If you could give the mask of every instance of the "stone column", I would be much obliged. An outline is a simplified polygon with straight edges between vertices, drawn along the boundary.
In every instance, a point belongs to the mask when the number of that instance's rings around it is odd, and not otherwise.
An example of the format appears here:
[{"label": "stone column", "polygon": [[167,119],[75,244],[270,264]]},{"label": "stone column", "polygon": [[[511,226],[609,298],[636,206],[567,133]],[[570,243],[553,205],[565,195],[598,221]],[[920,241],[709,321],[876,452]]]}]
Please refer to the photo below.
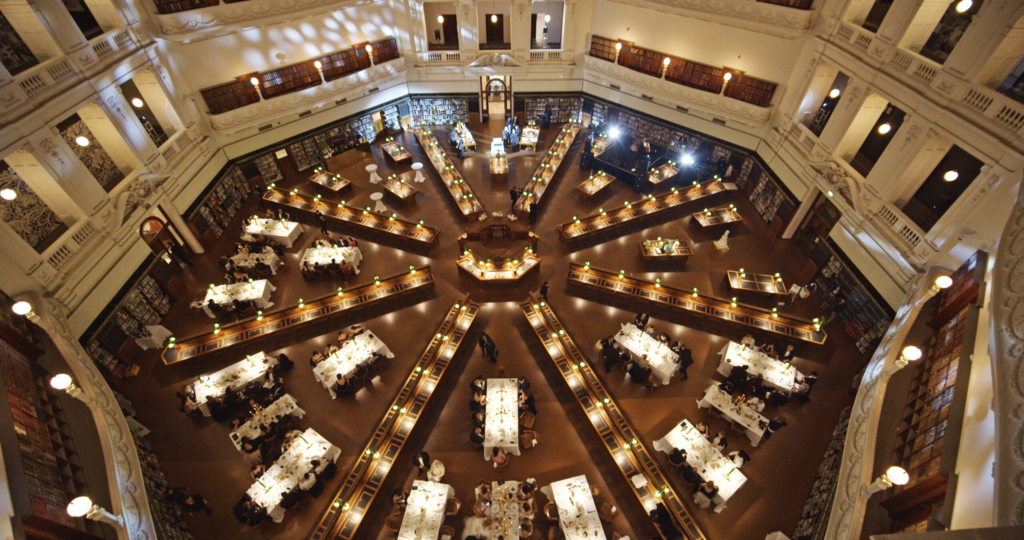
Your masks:
[{"label": "stone column", "polygon": [[924,0],[905,0],[903,1],[895,1],[892,3],[876,33],[876,37],[881,41],[896,46],[898,45],[915,17]]},{"label": "stone column", "polygon": [[530,26],[531,4],[530,0],[513,0],[511,7],[510,23],[511,41],[511,51],[514,58],[524,64],[528,62],[530,49],[530,38],[529,34]]},{"label": "stone column", "polygon": [[81,162],[55,128],[43,128],[27,137],[27,143],[24,148],[31,153],[47,172],[82,211],[85,216],[93,216],[109,202],[108,194],[91,173]]},{"label": "stone column", "polygon": [[158,204],[159,208],[168,219],[174,226],[174,230],[180,234],[183,239],[196,254],[205,253],[205,250],[200,242],[194,235],[192,231],[185,222],[173,201],[167,200]]},{"label": "stone column", "polygon": [[459,38],[459,47],[463,62],[474,60],[479,53],[479,26],[477,18],[477,12],[475,3],[470,0],[457,0],[455,4],[457,13]]},{"label": "stone column", "polygon": [[865,179],[866,186],[877,196],[884,201],[889,202],[905,189],[903,176],[910,167],[929,139],[935,138],[939,134],[931,128],[929,123],[924,122],[921,118],[912,116],[907,118],[899,128],[894,139],[887,146]]},{"label": "stone column", "polygon": [[818,143],[829,153],[834,152],[843,138],[869,95],[869,91],[862,81],[851,80],[846,89],[837,102],[835,109],[818,139]]},{"label": "stone column", "polygon": [[116,528],[119,540],[151,540],[157,537],[147,495],[141,466],[130,429],[114,395],[101,374],[78,340],[58,302],[52,298],[31,293],[17,299],[27,301],[33,306],[27,318],[44,330],[68,365],[76,382],[86,398],[95,405],[90,407],[102,447],[113,512],[116,516],[115,520],[123,524],[123,528]]},{"label": "stone column", "polygon": [[41,21],[63,52],[69,54],[88,46],[88,41],[75,22],[70,13],[60,0],[28,0],[28,2],[37,13]]},{"label": "stone column", "polygon": [[973,81],[984,67],[1003,39],[1013,27],[1016,20],[1012,18],[1013,13],[1020,7],[1019,0],[990,0],[985,2],[943,65],[943,71],[968,81]]},{"label": "stone column", "polygon": [[99,91],[98,103],[142,164],[153,169],[160,169],[164,163],[157,147],[148,134],[139,119],[131,109],[130,105],[116,85],[111,85]]},{"label": "stone column", "polygon": [[820,191],[816,186],[812,185],[806,192],[803,199],[788,223],[781,236],[782,239],[792,239],[801,224],[812,208],[817,198]]}]

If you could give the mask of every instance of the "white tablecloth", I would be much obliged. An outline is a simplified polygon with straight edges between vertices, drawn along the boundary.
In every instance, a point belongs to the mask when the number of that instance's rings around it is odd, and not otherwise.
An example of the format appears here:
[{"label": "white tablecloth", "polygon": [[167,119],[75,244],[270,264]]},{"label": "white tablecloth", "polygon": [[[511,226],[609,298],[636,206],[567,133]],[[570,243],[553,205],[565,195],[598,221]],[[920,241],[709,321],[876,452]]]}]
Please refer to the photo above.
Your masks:
[{"label": "white tablecloth", "polygon": [[455,494],[451,485],[427,481],[416,480],[413,484],[413,488],[408,499],[404,517],[397,538],[399,540],[435,540],[439,537],[440,529],[444,521],[447,499]]},{"label": "white tablecloth", "polygon": [[203,304],[203,309],[210,318],[215,318],[213,312],[209,310],[208,304],[212,302],[222,305],[230,305],[235,298],[241,302],[248,301],[253,301],[258,309],[265,310],[275,304],[270,301],[271,293],[277,289],[268,280],[254,280],[251,284],[247,282],[215,286],[212,290],[208,289]]},{"label": "white tablecloth", "polygon": [[244,232],[251,234],[259,234],[265,237],[265,239],[277,242],[287,247],[292,247],[295,240],[301,235],[302,231],[299,223],[287,221],[273,220],[258,218],[249,225],[243,228]]},{"label": "white tablecloth", "polygon": [[689,420],[684,420],[660,440],[655,441],[653,446],[657,450],[668,453],[675,447],[687,452],[687,461],[705,481],[711,480],[720,491],[713,500],[716,504],[715,512],[721,512],[726,506],[727,500],[748,480],[735,466],[732,461],[723,456],[718,448],[693,427]]},{"label": "white tablecloth", "polygon": [[286,415],[291,414],[298,418],[302,418],[306,412],[298,407],[296,400],[288,394],[286,394],[258,413],[253,415],[247,422],[241,425],[229,435],[237,449],[241,450],[241,440],[245,437],[254,438],[260,436],[260,427],[264,425],[268,425],[277,417],[282,417]]},{"label": "white tablecloth", "polygon": [[141,338],[136,338],[136,343],[143,349],[159,348],[163,346],[164,341],[169,337],[173,335],[171,331],[160,325],[147,325],[144,327],[150,334],[149,336]]},{"label": "white tablecloth", "polygon": [[269,248],[265,248],[265,252],[261,253],[240,254],[233,256],[230,260],[237,266],[243,268],[254,268],[257,262],[262,262],[268,265],[275,276],[276,270],[282,263],[279,257]]},{"label": "white tablecloth", "polygon": [[667,385],[678,368],[678,354],[672,351],[669,344],[662,343],[631,323],[621,325],[620,332],[615,335],[614,339],[633,354],[639,360],[646,354],[646,361],[642,360],[662,382]]},{"label": "white tablecloth", "polygon": [[798,384],[796,380],[798,370],[794,367],[778,361],[760,352],[748,347],[744,350],[741,344],[734,342],[729,342],[720,353],[722,357],[717,371],[727,377],[731,373],[733,366],[748,365],[748,376],[761,375],[764,379],[765,384],[788,393],[796,392]]},{"label": "white tablecloth", "polygon": [[520,455],[518,440],[519,436],[518,423],[518,379],[506,378],[499,379],[487,379],[486,408],[485,417],[485,439],[483,447],[485,459],[490,461],[494,447],[502,448],[506,453]]},{"label": "white tablecloth", "polygon": [[698,403],[698,408],[707,408],[712,406],[723,413],[731,421],[745,428],[746,434],[752,445],[756,447],[762,439],[769,420],[761,415],[752,408],[744,404],[737,405],[732,403],[732,396],[722,391],[716,382],[708,388],[704,396]]},{"label": "white tablecloth", "polygon": [[518,495],[519,483],[515,481],[505,481],[502,485],[493,480],[491,488],[491,504],[487,508],[487,513],[491,520],[491,525],[488,536],[489,540],[497,540],[502,537],[506,540],[520,540],[520,510],[521,504],[516,502]]},{"label": "white tablecloth", "polygon": [[315,263],[319,263],[321,267],[325,267],[331,263],[332,259],[338,264],[347,263],[353,267],[357,275],[359,272],[359,265],[362,259],[361,250],[357,247],[327,248],[323,247],[311,248],[306,250],[302,259],[303,263],[308,262],[311,268]]},{"label": "white tablecloth", "polygon": [[310,427],[291,446],[247,491],[252,500],[266,508],[270,517],[276,522],[281,523],[285,510],[279,506],[282,496],[296,486],[300,481],[304,473],[311,471],[310,461],[315,460],[335,462],[341,454],[340,449],[329,442]]},{"label": "white tablecloth", "polygon": [[385,344],[370,331],[366,330],[354,338],[347,341],[334,353],[313,368],[315,378],[331,392],[332,398],[336,397],[333,388],[335,382],[339,373],[348,380],[357,367],[370,361],[374,353],[382,353],[389,358],[395,357]]},{"label": "white tablecloth", "polygon": [[555,504],[558,510],[560,526],[567,540],[604,540],[605,536],[597,509],[591,493],[590,486],[584,475],[555,482],[541,489]]},{"label": "white tablecloth", "polygon": [[262,351],[211,374],[200,376],[198,380],[191,385],[194,391],[197,405],[205,416],[211,416],[206,402],[209,398],[223,395],[230,388],[239,389],[256,379],[264,376],[269,368],[278,364],[277,358],[268,356]]}]

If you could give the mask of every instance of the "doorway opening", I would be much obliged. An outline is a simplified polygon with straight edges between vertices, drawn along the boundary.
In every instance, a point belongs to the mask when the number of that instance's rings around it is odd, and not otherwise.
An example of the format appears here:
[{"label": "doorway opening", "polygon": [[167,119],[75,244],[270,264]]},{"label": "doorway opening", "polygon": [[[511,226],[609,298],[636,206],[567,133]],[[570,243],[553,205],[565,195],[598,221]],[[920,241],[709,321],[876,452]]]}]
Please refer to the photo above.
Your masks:
[{"label": "doorway opening", "polygon": [[497,122],[504,124],[507,113],[511,115],[512,107],[511,76],[481,76],[480,88],[481,122]]}]

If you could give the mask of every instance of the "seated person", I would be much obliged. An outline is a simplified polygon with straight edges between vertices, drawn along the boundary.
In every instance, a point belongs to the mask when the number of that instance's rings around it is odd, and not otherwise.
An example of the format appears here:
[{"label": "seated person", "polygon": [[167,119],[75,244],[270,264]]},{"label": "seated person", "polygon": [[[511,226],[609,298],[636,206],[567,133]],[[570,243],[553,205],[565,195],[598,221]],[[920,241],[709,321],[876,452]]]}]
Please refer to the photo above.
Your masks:
[{"label": "seated person", "polygon": [[750,457],[745,451],[741,450],[730,452],[727,457],[732,461],[737,468],[740,468],[750,461]]},{"label": "seated person", "polygon": [[667,333],[662,332],[658,337],[658,342],[666,344],[670,343],[670,338]]},{"label": "seated person", "polygon": [[314,473],[312,471],[308,472],[305,472],[301,478],[298,484],[299,489],[303,491],[309,491],[316,483],[317,479]]},{"label": "seated person", "polygon": [[280,503],[281,508],[288,510],[293,509],[302,500],[302,491],[296,486],[291,489],[282,495]]},{"label": "seated person", "polygon": [[532,500],[534,496],[535,485],[528,482],[521,482],[517,496],[519,500],[523,501]]},{"label": "seated person", "polygon": [[726,379],[734,384],[738,385],[743,382],[747,379],[748,370],[748,366],[743,365],[739,366],[735,366],[731,369],[730,373]]},{"label": "seated person", "polygon": [[720,448],[720,450],[724,451],[727,445],[727,440],[723,432],[718,432],[712,441],[712,443]]},{"label": "seated person", "polygon": [[764,410],[765,406],[764,402],[755,396],[749,399],[747,403],[748,406],[760,414]]},{"label": "seated person", "polygon": [[778,358],[779,361],[791,363],[796,357],[796,354],[793,345],[788,345],[786,349]]},{"label": "seated person", "polygon": [[698,484],[702,481],[702,479],[697,471],[692,467],[688,465],[683,465],[680,470],[683,480],[687,482],[691,486]]},{"label": "seated person", "polygon": [[353,337],[357,336],[361,334],[367,330],[366,327],[360,324],[356,324],[349,327],[349,331],[350,331]]},{"label": "seated person", "polygon": [[705,438],[709,437],[710,429],[707,423],[703,421],[700,421],[694,426],[697,431],[702,434]]},{"label": "seated person", "polygon": [[534,397],[529,394],[524,392],[520,392],[519,397],[519,406],[520,411],[528,411],[536,415],[537,411],[535,405]]},{"label": "seated person", "polygon": [[267,510],[263,507],[254,503],[249,513],[247,525],[250,527],[257,527],[265,523],[270,520]]},{"label": "seated person", "polygon": [[674,448],[668,455],[669,462],[674,466],[681,466],[687,463],[687,456],[686,452],[678,448]]},{"label": "seated person", "polygon": [[332,344],[327,347],[325,351],[325,355],[329,356],[333,354],[339,350],[337,346]]},{"label": "seated person", "polygon": [[400,488],[397,488],[393,491],[391,500],[394,505],[399,507],[403,509],[407,506],[407,502],[408,494]]},{"label": "seated person", "polygon": [[769,356],[775,356],[775,348],[773,344],[769,343],[764,343],[761,348],[761,352]]},{"label": "seated person", "polygon": [[518,379],[518,386],[519,390],[525,392],[530,388],[530,384],[525,377],[521,376]]},{"label": "seated person", "polygon": [[337,339],[339,346],[342,346],[345,342],[349,340],[350,338],[349,334],[343,331],[338,333],[337,338]]},{"label": "seated person", "polygon": [[336,260],[332,258],[330,263],[326,267],[329,272],[336,272],[340,271],[340,266],[336,261]]},{"label": "seated person", "polygon": [[477,412],[472,413],[472,421],[476,427],[485,427],[485,418],[482,412]]},{"label": "seated person", "polygon": [[480,427],[476,427],[470,436],[470,442],[476,445],[481,445],[484,443],[485,439],[483,432],[483,428]]},{"label": "seated person", "polygon": [[223,276],[222,280],[222,284],[225,285],[229,285],[235,283],[233,274],[225,273]]},{"label": "seated person", "polygon": [[470,410],[473,412],[478,412],[484,410],[485,397],[481,394],[474,394],[469,403]]},{"label": "seated person", "polygon": [[351,382],[346,379],[339,373],[337,376],[337,381],[334,386],[334,391],[336,396],[344,398],[350,397],[355,394],[355,390]]},{"label": "seated person", "polygon": [[694,500],[701,508],[708,508],[715,497],[719,493],[719,489],[715,485],[713,481],[709,480],[700,484],[699,488]]},{"label": "seated person", "polygon": [[726,394],[733,395],[736,390],[736,385],[732,382],[727,380],[720,383],[719,385],[719,389]]},{"label": "seated person", "polygon": [[508,461],[508,457],[506,453],[502,448],[498,447],[494,447],[492,450],[492,460],[496,467],[504,466]]},{"label": "seated person", "polygon": [[225,313],[225,309],[223,306],[212,301],[209,301],[206,305],[210,312],[217,316]]},{"label": "seated person", "polygon": [[358,246],[358,242],[353,237],[349,236],[348,239],[348,246],[351,247],[356,247]]},{"label": "seated person", "polygon": [[482,375],[478,375],[478,377],[471,382],[471,390],[476,394],[483,394],[486,390],[486,381]]},{"label": "seated person", "polygon": [[321,353],[319,351],[315,351],[312,356],[310,361],[310,365],[314,367],[324,360],[325,356]]},{"label": "seated person", "polygon": [[258,480],[262,476],[266,469],[266,467],[261,463],[253,466],[250,470],[250,475],[254,481]]}]

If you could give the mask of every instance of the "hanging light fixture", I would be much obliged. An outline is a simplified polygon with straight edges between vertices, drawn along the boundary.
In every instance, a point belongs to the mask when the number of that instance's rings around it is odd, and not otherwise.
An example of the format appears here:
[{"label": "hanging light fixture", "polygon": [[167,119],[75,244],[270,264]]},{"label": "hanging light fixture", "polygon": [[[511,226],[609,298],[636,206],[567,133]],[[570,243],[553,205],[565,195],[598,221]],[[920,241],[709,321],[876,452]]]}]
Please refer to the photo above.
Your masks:
[{"label": "hanging light fixture", "polygon": [[829,97],[834,98],[838,98],[841,93],[841,91],[837,88],[830,90]]},{"label": "hanging light fixture", "polygon": [[23,301],[19,301],[12,305],[12,311],[16,314],[22,316],[27,315],[32,310],[32,306],[27,302]]},{"label": "hanging light fixture", "polygon": [[77,144],[82,147],[85,147],[89,145],[90,141],[87,137],[83,136],[78,136],[75,140],[76,144]]},{"label": "hanging light fixture", "polygon": [[136,98],[132,98],[131,103],[134,107],[139,108],[141,108],[144,104],[143,100],[137,97]]},{"label": "hanging light fixture", "polygon": [[955,9],[959,13],[963,13],[969,10],[973,5],[973,0],[962,0],[956,4]]},{"label": "hanging light fixture", "polygon": [[372,53],[372,46],[369,44],[368,43],[365,47],[366,52],[368,53]]},{"label": "hanging light fixture", "polygon": [[438,15],[437,19],[439,24],[444,22],[444,16],[442,15]]},{"label": "hanging light fixture", "polygon": [[492,14],[490,18],[491,22],[493,23],[497,23],[497,16],[496,14]]},{"label": "hanging light fixture", "polygon": [[949,170],[943,175],[943,179],[948,182],[954,181],[958,179],[958,172],[955,170]]},{"label": "hanging light fixture", "polygon": [[884,135],[890,132],[891,130],[891,125],[888,123],[882,123],[878,128],[878,133]]},{"label": "hanging light fixture", "polygon": [[12,189],[7,188],[0,190],[0,198],[9,201],[13,200],[17,197],[17,193]]},{"label": "hanging light fixture", "polygon": [[550,14],[546,14],[544,18],[545,23],[549,23],[551,19],[551,18]]}]

